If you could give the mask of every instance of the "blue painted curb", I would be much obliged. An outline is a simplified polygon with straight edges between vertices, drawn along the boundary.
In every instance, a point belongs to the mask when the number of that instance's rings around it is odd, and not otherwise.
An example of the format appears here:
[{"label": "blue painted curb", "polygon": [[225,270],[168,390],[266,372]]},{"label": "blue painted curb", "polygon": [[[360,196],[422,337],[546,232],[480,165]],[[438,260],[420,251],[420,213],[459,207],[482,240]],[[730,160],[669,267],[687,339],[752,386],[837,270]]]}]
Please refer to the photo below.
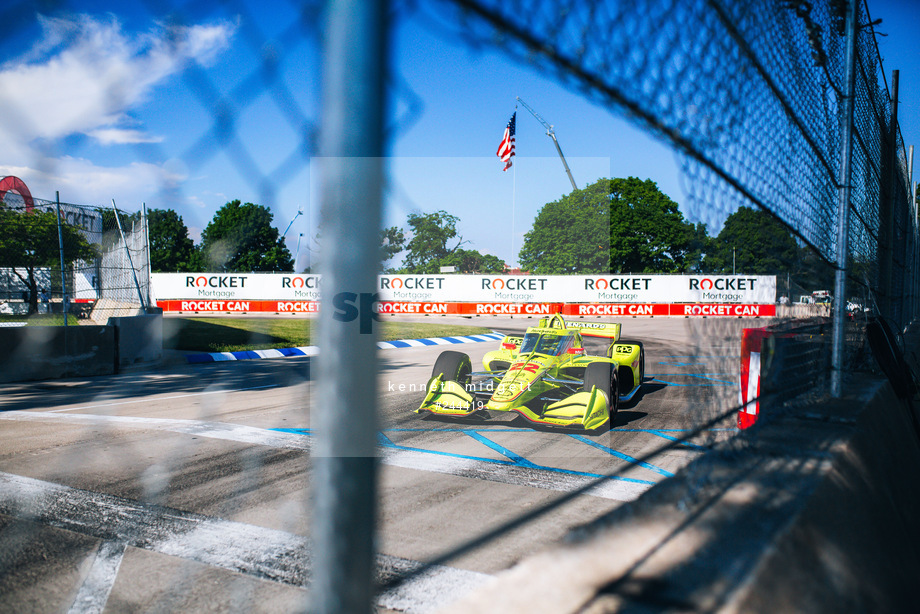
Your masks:
[{"label": "blue painted curb", "polygon": [[[269,358],[276,358],[294,356],[316,356],[319,352],[317,345],[302,347],[231,352],[192,354],[186,356],[187,362],[191,364]],[[377,343],[378,349],[394,349],[412,347],[474,343],[500,340],[505,336],[500,333],[489,333],[489,334],[391,341]]]}]

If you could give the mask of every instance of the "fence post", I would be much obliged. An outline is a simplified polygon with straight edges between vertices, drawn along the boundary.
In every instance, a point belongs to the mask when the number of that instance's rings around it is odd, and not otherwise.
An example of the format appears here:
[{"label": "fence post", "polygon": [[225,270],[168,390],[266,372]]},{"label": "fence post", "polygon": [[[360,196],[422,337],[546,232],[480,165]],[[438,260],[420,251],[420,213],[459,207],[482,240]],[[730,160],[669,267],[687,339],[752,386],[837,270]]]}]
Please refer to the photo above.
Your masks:
[{"label": "fence post", "polygon": [[847,43],[846,52],[846,92],[844,97],[842,148],[838,187],[837,265],[835,273],[834,307],[833,320],[831,368],[831,396],[838,398],[842,395],[842,379],[845,357],[845,345],[846,277],[848,250],[849,208],[851,192],[851,164],[854,122],[857,18],[856,0],[848,0],[846,12]]},{"label": "fence post", "polygon": [[150,281],[152,270],[152,265],[150,245],[149,232],[148,214],[145,201],[142,205],[143,224],[145,239],[145,243],[147,264],[146,295],[148,307],[155,307],[152,302],[151,295],[151,289],[152,285]]},{"label": "fence post", "polygon": [[322,289],[317,366],[312,376],[317,388],[310,419],[315,436],[311,488],[313,499],[313,578],[310,590],[310,609],[317,614],[370,614],[374,597],[374,544],[376,508],[377,366],[375,324],[375,306],[380,243],[379,234],[383,168],[384,75],[387,59],[387,0],[331,0],[326,3],[320,160],[313,160],[321,172],[321,223],[323,228]]},{"label": "fence post", "polygon": [[[68,308],[67,310],[68,298],[66,285],[65,262],[62,232],[62,221],[59,191],[56,191],[56,201],[57,223],[61,271],[62,293],[62,312],[64,319],[64,327],[68,326]],[[49,302],[49,310],[50,308],[50,300]]]},{"label": "fence post", "polygon": [[143,311],[146,312],[146,304],[140,288],[137,276],[137,270],[134,265],[130,250],[127,244],[126,237],[123,230],[116,204],[114,199],[112,199],[113,209],[115,216],[116,222],[122,242],[124,246],[128,262],[130,267],[136,290]]}]

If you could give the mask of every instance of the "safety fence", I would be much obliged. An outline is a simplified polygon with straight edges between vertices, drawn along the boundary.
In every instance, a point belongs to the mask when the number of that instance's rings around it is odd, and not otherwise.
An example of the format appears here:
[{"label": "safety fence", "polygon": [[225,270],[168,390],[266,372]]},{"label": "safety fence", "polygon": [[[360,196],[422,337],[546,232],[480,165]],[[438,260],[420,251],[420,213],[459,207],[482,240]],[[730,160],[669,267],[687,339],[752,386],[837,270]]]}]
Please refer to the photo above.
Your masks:
[{"label": "safety fence", "polygon": [[109,317],[141,314],[150,304],[150,274],[146,220],[142,212],[126,213],[111,207],[86,206],[39,199],[7,191],[0,202],[0,298],[5,325],[37,324],[65,325],[83,322],[105,324]]},{"label": "safety fence", "polygon": [[[317,612],[366,611],[376,589],[372,569],[379,496],[375,466],[381,457],[375,379],[379,374],[374,340],[358,333],[357,323],[333,319],[332,299],[338,292],[375,293],[377,287],[378,237],[385,145],[419,111],[408,85],[385,65],[387,35],[402,18],[420,18],[434,31],[476,47],[494,48],[650,131],[679,152],[688,198],[687,217],[717,224],[741,204],[769,211],[810,251],[798,270],[774,283],[774,296],[805,296],[817,287],[827,288],[841,307],[850,298],[862,311],[846,328],[845,357],[851,366],[865,347],[864,319],[878,314],[903,329],[918,309],[917,223],[906,153],[897,125],[896,84],[888,85],[865,2],[748,0],[651,0],[640,2],[529,0],[452,0],[396,3],[356,1],[349,21],[339,2],[297,4],[270,41],[254,19],[240,18],[240,46],[263,61],[252,73],[213,79],[196,66],[183,82],[191,99],[211,114],[211,122],[189,122],[192,144],[176,158],[193,175],[222,154],[268,205],[319,152],[327,166],[321,169],[326,221],[322,267],[329,295],[278,300],[320,313],[319,355],[308,368],[281,367],[259,374],[228,369],[209,381],[202,372],[181,376],[182,384],[145,378],[158,409],[163,399],[202,395],[190,419],[140,418],[115,412],[143,411],[139,398],[117,406],[108,399],[143,388],[133,380],[121,390],[93,388],[102,408],[55,414],[74,428],[75,451],[47,472],[56,480],[118,493],[86,506],[104,546],[97,559],[115,578],[127,544],[193,560],[197,565],[178,568],[171,580],[176,592],[187,591],[213,567],[301,587],[311,575],[312,608]],[[105,302],[126,314],[150,305],[144,215],[123,216],[110,209],[35,200],[34,211],[8,192],[0,209],[0,238],[17,235],[13,228],[43,219],[42,240],[14,255],[0,251],[0,290],[7,309],[22,315],[73,310],[76,301]],[[530,524],[611,480],[624,479],[669,455],[703,452],[730,439],[741,454],[745,443],[731,428],[756,391],[739,405],[739,356],[745,320],[688,318],[680,357],[662,342],[645,346],[667,366],[707,383],[662,406],[661,413],[677,416],[679,434],[663,433],[661,444],[630,451],[565,493],[418,561],[388,567],[383,587],[391,590]],[[776,342],[785,375],[796,376],[781,402],[802,391],[825,395],[834,326],[823,320],[803,344]],[[272,163],[261,162],[238,128],[266,97],[279,110],[295,144]],[[151,461],[155,447],[139,437],[107,453],[121,473],[109,482],[85,479],[99,468],[85,446],[132,424],[170,433],[164,456]],[[237,421],[256,412],[250,408],[228,416],[223,407],[237,388],[267,398],[259,407],[310,426],[293,443],[271,428],[259,433]],[[301,94],[280,67],[304,46],[325,60],[325,112],[312,110],[312,93]],[[156,524],[144,521],[115,532],[98,513],[99,505],[168,520],[163,535],[140,532]],[[42,541],[39,514],[30,512],[19,533],[4,536],[10,561]],[[265,518],[248,512],[262,506],[287,533],[271,533],[270,551],[256,547],[265,530],[220,518]],[[159,20],[181,28],[193,4],[166,1],[141,3]],[[246,298],[155,296],[215,312]],[[258,590],[242,581],[230,593],[230,609],[256,608]],[[386,127],[382,101],[391,99],[384,83],[411,112]],[[587,304],[607,316],[654,303],[613,302]],[[274,498],[259,500],[275,468],[290,461],[290,481],[270,484]],[[204,433],[241,446],[219,454],[195,440]],[[88,581],[77,596],[94,602],[103,610],[108,593]],[[222,537],[195,552],[192,525]],[[658,393],[677,390],[679,385],[648,379],[648,387]],[[159,607],[180,608],[188,602],[161,593]],[[138,157],[159,159],[160,145],[147,142]],[[301,512],[307,489],[316,500],[311,514]],[[52,420],[23,411],[17,420]],[[288,400],[268,394],[276,388],[292,392]],[[847,41],[854,43],[854,63],[848,66]],[[52,498],[75,497],[56,486]],[[847,5],[856,7],[855,19],[846,20]],[[231,544],[237,559],[220,555]],[[17,509],[34,509],[26,497]],[[426,304],[390,300],[389,305]],[[534,466],[513,467],[535,474]],[[501,473],[492,466],[482,476]]]},{"label": "safety fence", "polygon": [[[920,271],[918,270],[918,215],[908,157],[897,122],[898,71],[885,75],[867,2],[831,0],[820,2],[677,0],[611,3],[602,0],[563,6],[553,1],[453,0],[454,11],[448,17],[431,9],[431,22],[473,45],[500,47],[502,52],[560,80],[598,103],[624,114],[680,152],[692,216],[717,223],[742,203],[770,213],[811,251],[785,281],[786,296],[804,295],[820,285],[833,297],[833,316],[803,328],[781,324],[764,331],[706,327],[706,335],[742,341],[740,406],[721,405],[710,398],[690,421],[694,432],[735,417],[746,428],[766,403],[773,412],[794,399],[800,403],[842,394],[849,373],[874,366],[867,360],[866,322],[876,317],[900,331],[917,317]],[[557,508],[555,502],[435,558],[439,565]],[[792,284],[792,277],[812,280],[807,293]],[[715,370],[732,371],[733,356]],[[745,438],[734,439],[736,452],[743,453]]]}]

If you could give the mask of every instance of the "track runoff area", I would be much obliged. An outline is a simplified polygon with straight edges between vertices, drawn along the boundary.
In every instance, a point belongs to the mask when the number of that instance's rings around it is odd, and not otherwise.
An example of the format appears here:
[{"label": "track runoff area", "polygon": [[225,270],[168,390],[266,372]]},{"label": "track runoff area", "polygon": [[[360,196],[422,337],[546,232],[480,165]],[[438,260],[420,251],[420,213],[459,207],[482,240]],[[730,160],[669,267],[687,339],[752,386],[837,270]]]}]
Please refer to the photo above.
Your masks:
[{"label": "track runoff area", "polygon": [[[263,610],[297,609],[309,593],[310,461],[313,390],[309,356],[228,362],[177,365],[156,371],[8,386],[0,402],[0,519],[5,553],[0,585],[6,604],[40,610],[100,611],[104,607],[210,610],[216,608]],[[415,414],[437,355],[446,348],[467,352],[475,365],[496,341],[447,346],[416,344],[380,351],[379,408],[381,423],[378,563],[382,580],[628,463],[737,403],[741,329],[768,324],[765,319],[620,317],[623,338],[644,342],[647,376],[635,399],[621,407],[612,428],[595,434],[544,430],[505,415],[473,423],[431,419]],[[608,480],[551,514],[379,597],[380,611],[429,612],[449,603],[515,562],[563,538],[567,532],[632,500],[697,457],[714,441],[734,435],[732,420],[612,480]],[[487,325],[502,334],[520,334],[537,320],[529,318],[445,316],[441,322]],[[605,348],[589,346],[590,354]]]}]

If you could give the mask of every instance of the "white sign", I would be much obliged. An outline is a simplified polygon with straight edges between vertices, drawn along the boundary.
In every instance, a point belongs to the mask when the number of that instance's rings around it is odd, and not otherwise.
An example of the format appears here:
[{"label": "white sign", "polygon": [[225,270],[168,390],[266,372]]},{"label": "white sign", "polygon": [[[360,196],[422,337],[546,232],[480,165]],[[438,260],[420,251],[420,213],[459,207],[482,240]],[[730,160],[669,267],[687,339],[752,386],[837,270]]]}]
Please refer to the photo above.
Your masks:
[{"label": "white sign", "polygon": [[[770,304],[776,301],[776,277],[759,275],[599,275],[595,276],[477,275],[380,275],[378,279],[378,294],[381,301],[423,302],[566,303],[683,303]],[[207,273],[159,273],[151,275],[156,300],[260,300],[319,301],[321,280],[319,275]]]},{"label": "white sign", "polygon": [[180,299],[199,300],[203,299],[232,300],[251,299],[249,300],[269,299],[290,301],[319,300],[320,275],[307,275],[260,273],[244,274],[234,273],[152,273],[151,280],[155,300]]}]

